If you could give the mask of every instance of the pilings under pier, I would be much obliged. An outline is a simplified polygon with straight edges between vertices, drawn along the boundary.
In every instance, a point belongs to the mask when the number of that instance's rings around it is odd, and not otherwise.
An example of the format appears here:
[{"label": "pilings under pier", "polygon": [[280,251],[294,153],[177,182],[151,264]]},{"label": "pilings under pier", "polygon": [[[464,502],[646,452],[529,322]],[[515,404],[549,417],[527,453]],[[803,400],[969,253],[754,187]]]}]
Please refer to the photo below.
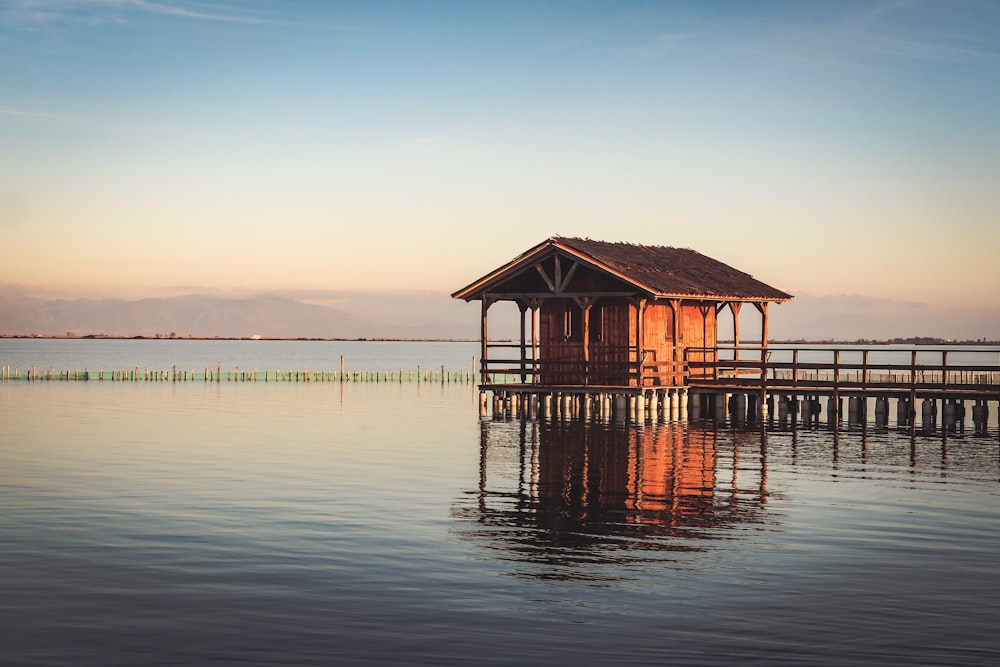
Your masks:
[{"label": "pilings under pier", "polygon": [[781,393],[704,391],[686,387],[616,390],[584,390],[577,388],[545,389],[511,386],[502,387],[480,386],[480,415],[499,418],[524,416],[533,419],[581,419],[605,422],[650,422],[700,420],[729,421],[736,423],[801,424],[862,424],[874,422],[877,426],[894,426],[925,430],[942,429],[964,431],[971,418],[971,427],[977,433],[986,433],[995,409],[997,420],[996,426],[1000,433],[1000,394],[996,398],[969,396],[930,396],[853,394],[849,395],[826,395],[814,393]]},{"label": "pilings under pier", "polygon": [[497,389],[481,387],[479,404],[481,416],[510,417],[528,416],[533,419],[580,419],[608,422],[663,421],[687,421],[689,407],[688,390],[682,387],[657,389],[640,392],[636,391],[595,390],[589,391],[574,389],[530,390],[522,388]]}]

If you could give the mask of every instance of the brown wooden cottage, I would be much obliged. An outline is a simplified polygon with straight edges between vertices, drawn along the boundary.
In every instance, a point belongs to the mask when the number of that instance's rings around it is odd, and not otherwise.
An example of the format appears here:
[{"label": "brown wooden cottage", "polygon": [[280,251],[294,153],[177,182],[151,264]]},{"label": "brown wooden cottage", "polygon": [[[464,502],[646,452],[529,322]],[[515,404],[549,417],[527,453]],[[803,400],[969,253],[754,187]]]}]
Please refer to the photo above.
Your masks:
[{"label": "brown wooden cottage", "polygon": [[[732,311],[734,342],[732,354],[740,354],[739,312],[749,302],[760,312],[760,356],[767,345],[768,304],[787,301],[791,296],[723,263],[689,249],[597,241],[583,238],[550,237],[507,263],[451,295],[457,299],[481,301],[481,366],[484,388],[530,385],[566,391],[611,389],[641,392],[646,388],[683,386],[689,378],[705,371],[705,365],[719,357],[718,322],[723,309]],[[488,316],[491,305],[501,301],[515,302],[520,312],[520,341],[490,342]]]}]

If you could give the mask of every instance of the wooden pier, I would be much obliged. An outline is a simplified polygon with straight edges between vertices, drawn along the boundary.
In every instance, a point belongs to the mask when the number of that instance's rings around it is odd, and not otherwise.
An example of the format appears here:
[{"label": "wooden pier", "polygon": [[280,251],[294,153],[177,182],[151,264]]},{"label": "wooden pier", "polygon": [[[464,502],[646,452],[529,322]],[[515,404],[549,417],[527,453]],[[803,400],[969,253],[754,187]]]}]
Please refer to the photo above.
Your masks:
[{"label": "wooden pier", "polygon": [[[926,424],[936,423],[939,402],[943,424],[964,419],[966,402],[971,402],[974,422],[984,428],[993,402],[1000,408],[1000,349],[988,348],[970,358],[970,349],[815,347],[768,347],[770,305],[788,301],[792,296],[730,266],[689,249],[597,241],[584,238],[550,237],[452,294],[453,298],[481,302],[480,413],[517,414],[627,420],[731,417],[752,421],[770,415],[815,420],[822,412],[825,397],[828,418],[839,423],[847,400],[847,418],[864,419],[873,400],[876,421],[888,423],[889,401],[896,401],[896,423],[914,425],[918,411]],[[493,341],[488,337],[490,308],[505,301],[520,313],[520,341]],[[741,341],[741,313],[751,315],[759,325],[759,346]],[[719,322],[727,311],[732,318],[732,346],[719,339]]]},{"label": "wooden pier", "polygon": [[[641,421],[650,419],[681,420],[696,418],[766,421],[769,417],[806,423],[820,420],[866,422],[872,415],[876,424],[887,424],[892,413],[898,426],[944,427],[964,423],[969,406],[974,427],[985,431],[991,413],[1000,417],[1000,349],[923,348],[793,347],[733,347],[687,348],[666,384],[660,367],[634,361],[621,371],[632,380],[628,385],[557,385],[537,381],[547,375],[537,368],[546,362],[528,358],[520,370],[504,362],[483,367],[502,371],[496,378],[487,372],[481,390],[480,410],[485,415],[491,405],[494,414],[521,414],[531,417],[581,417],[608,420]],[[521,381],[504,381],[512,376]]]}]

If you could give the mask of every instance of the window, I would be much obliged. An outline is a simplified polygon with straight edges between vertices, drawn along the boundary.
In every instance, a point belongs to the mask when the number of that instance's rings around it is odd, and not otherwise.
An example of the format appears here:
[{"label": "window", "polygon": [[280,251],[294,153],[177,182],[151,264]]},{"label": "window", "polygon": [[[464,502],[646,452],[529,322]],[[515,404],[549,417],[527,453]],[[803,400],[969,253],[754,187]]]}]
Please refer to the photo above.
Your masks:
[{"label": "window", "polygon": [[564,312],[564,336],[565,340],[580,340],[583,331],[582,310],[575,304],[567,301]]},{"label": "window", "polygon": [[[564,312],[564,338],[568,341],[572,340],[577,341],[582,340],[584,331],[583,308],[572,302],[567,302]],[[596,304],[591,307],[588,321],[589,339],[592,342],[603,340],[603,306]]]},{"label": "window", "polygon": [[603,327],[604,329],[604,310],[602,304],[596,304],[591,307],[589,318],[589,338],[591,342],[595,342],[603,340],[604,336]]}]

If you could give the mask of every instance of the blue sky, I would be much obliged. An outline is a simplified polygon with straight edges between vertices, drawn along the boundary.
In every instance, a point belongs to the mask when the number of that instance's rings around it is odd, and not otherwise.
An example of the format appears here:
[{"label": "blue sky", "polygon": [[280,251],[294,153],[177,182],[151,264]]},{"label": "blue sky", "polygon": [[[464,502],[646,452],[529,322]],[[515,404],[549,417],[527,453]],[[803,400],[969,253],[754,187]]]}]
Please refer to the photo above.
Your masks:
[{"label": "blue sky", "polygon": [[818,296],[844,294],[935,305],[951,301],[1000,313],[1000,3],[984,1],[800,2],[219,2],[119,0],[6,0],[0,11],[0,282],[76,294],[138,296],[190,291],[373,289],[455,290],[552,234],[691,247],[794,293]]}]

